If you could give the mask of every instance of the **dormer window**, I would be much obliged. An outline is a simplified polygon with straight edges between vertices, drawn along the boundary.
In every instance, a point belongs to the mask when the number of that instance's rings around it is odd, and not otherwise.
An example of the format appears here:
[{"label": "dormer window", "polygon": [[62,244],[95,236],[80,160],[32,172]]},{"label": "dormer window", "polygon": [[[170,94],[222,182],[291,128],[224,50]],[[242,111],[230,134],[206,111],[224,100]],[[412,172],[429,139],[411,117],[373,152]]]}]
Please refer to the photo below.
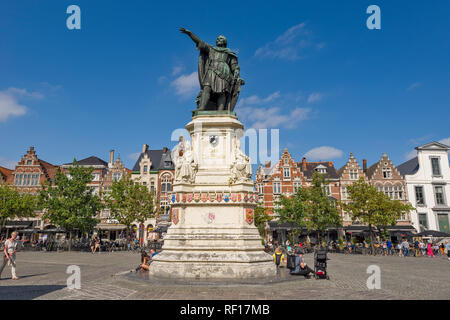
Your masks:
[{"label": "dormer window", "polygon": [[146,165],[145,164],[143,168],[143,172],[145,175],[148,171],[148,166]]},{"label": "dormer window", "polygon": [[441,172],[439,162],[439,158],[435,157],[432,157],[431,160],[432,172],[433,176],[440,176],[441,174]]},{"label": "dormer window", "polygon": [[319,173],[326,174],[327,172],[327,170],[325,166],[321,165],[319,165],[319,166],[315,168],[315,171]]}]

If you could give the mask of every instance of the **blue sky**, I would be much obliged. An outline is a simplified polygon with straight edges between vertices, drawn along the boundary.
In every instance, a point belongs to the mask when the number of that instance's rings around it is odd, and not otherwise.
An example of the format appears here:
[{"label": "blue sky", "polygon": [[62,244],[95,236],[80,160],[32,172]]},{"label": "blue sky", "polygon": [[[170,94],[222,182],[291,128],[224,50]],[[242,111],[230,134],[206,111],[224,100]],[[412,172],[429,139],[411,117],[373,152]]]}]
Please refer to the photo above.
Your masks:
[{"label": "blue sky", "polygon": [[[99,0],[47,1],[18,0],[0,2],[0,165],[12,166],[32,144],[41,159],[57,164],[94,155],[107,160],[109,150],[114,148],[128,167],[132,167],[143,142],[156,149],[175,146],[169,137],[174,129],[181,128],[189,121],[198,87],[196,76],[198,54],[192,42],[178,31],[179,26],[189,29],[211,44],[220,33],[227,37],[229,47],[238,52],[241,75],[246,80],[236,112],[246,128],[280,128],[280,150],[286,147],[298,162],[306,154],[310,160],[333,160],[338,168],[345,163],[351,151],[358,160],[368,159],[369,165],[379,160],[384,151],[398,165],[409,158],[414,147],[434,140],[450,143],[450,78],[450,22],[448,18],[450,2],[399,1],[244,1],[223,7],[223,1],[103,1]],[[368,30],[366,7],[376,3],[381,9],[381,30]],[[81,8],[81,30],[67,30],[67,6],[75,4]]]}]

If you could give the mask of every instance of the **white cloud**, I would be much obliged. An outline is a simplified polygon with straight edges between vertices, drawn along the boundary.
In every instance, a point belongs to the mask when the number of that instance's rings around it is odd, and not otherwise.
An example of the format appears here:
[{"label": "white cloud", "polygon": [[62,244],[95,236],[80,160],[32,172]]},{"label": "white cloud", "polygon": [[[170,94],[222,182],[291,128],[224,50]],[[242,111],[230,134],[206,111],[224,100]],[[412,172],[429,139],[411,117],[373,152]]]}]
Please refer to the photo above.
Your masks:
[{"label": "white cloud", "polygon": [[321,100],[322,100],[323,96],[323,94],[319,93],[311,93],[308,97],[307,102],[310,103],[317,102]]},{"label": "white cloud", "polygon": [[331,159],[339,158],[343,156],[343,151],[329,146],[322,146],[320,147],[314,148],[310,150],[303,156],[307,158],[307,159],[316,160],[321,160],[325,161]]},{"label": "white cloud", "polygon": [[450,137],[447,138],[439,140],[439,142],[448,146],[450,146]]},{"label": "white cloud", "polygon": [[15,116],[20,116],[24,115],[27,111],[27,107],[23,105],[20,104],[14,96],[6,91],[0,91],[0,122],[4,122],[8,120],[8,118]]},{"label": "white cloud", "polygon": [[0,157],[0,166],[6,167],[6,168],[10,169],[14,169],[17,164],[17,161],[8,160],[2,157]]},{"label": "white cloud", "polygon": [[405,155],[405,159],[408,160],[409,160],[417,156],[417,150],[413,149],[415,150],[411,150],[411,151],[406,153]]},{"label": "white cloud", "polygon": [[172,76],[175,76],[181,72],[184,68],[184,66],[180,65],[176,66],[175,65],[172,69]]},{"label": "white cloud", "polygon": [[292,110],[288,113],[283,114],[280,107],[259,108],[249,107],[242,107],[237,110],[240,117],[247,120],[252,123],[251,127],[256,129],[275,128],[286,127],[284,128],[291,129],[296,128],[298,124],[302,121],[307,119],[309,114],[311,110],[308,108],[296,108]]},{"label": "white cloud", "polygon": [[315,47],[317,49],[321,49],[326,45],[323,42],[317,45],[314,45],[311,39],[311,32],[305,28],[306,23],[301,23],[291,27],[273,41],[268,43],[262,47],[261,47],[256,50],[254,55],[263,58],[269,57],[270,58],[277,58],[287,60],[297,60],[303,57],[299,54],[303,54],[304,49],[311,47]]},{"label": "white cloud", "polygon": [[197,72],[193,72],[193,73],[186,75],[182,75],[172,81],[171,86],[175,88],[175,93],[178,95],[186,97],[191,95],[195,93],[195,92],[199,90],[198,74]]},{"label": "white cloud", "polygon": [[141,153],[137,152],[139,153],[133,153],[128,155],[128,158],[132,160],[137,161]]},{"label": "white cloud", "polygon": [[270,94],[265,98],[260,98],[259,96],[255,95],[250,96],[245,98],[241,98],[238,102],[238,106],[251,105],[255,105],[259,104],[259,105],[271,102],[275,100],[280,97],[280,91],[273,92],[275,93]]},{"label": "white cloud", "polygon": [[413,83],[405,90],[410,91],[411,91],[421,86],[421,83],[419,82],[415,82]]}]

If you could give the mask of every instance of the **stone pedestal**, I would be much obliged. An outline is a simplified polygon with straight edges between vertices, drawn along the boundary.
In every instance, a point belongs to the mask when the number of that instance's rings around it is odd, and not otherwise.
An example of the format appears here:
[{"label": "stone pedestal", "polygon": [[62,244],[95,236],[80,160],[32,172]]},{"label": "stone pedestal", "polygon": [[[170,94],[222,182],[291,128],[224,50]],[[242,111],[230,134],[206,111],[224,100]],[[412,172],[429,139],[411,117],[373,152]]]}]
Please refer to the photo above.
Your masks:
[{"label": "stone pedestal", "polygon": [[[274,277],[277,273],[271,256],[263,251],[262,241],[258,231],[254,224],[254,210],[257,204],[257,195],[253,190],[253,182],[247,177],[237,174],[233,166],[244,153],[237,151],[236,137],[242,136],[243,126],[233,114],[212,114],[196,115],[186,127],[191,136],[193,160],[196,166],[191,178],[175,180],[171,197],[172,215],[172,223],[165,237],[162,252],[155,256],[150,268],[150,275],[160,278],[187,279],[241,279]],[[236,167],[243,168],[243,164]]]}]

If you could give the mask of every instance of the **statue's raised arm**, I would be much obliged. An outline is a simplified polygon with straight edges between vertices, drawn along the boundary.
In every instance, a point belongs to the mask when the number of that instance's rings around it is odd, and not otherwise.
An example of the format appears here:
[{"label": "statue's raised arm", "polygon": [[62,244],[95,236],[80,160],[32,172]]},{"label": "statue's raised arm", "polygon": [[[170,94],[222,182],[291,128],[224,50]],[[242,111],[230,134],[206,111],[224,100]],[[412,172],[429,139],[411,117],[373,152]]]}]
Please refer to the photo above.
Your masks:
[{"label": "statue's raised arm", "polygon": [[198,46],[200,42],[202,42],[203,41],[199,38],[192,32],[191,31],[184,28],[180,28],[180,32],[185,34],[189,36],[196,44]]}]

